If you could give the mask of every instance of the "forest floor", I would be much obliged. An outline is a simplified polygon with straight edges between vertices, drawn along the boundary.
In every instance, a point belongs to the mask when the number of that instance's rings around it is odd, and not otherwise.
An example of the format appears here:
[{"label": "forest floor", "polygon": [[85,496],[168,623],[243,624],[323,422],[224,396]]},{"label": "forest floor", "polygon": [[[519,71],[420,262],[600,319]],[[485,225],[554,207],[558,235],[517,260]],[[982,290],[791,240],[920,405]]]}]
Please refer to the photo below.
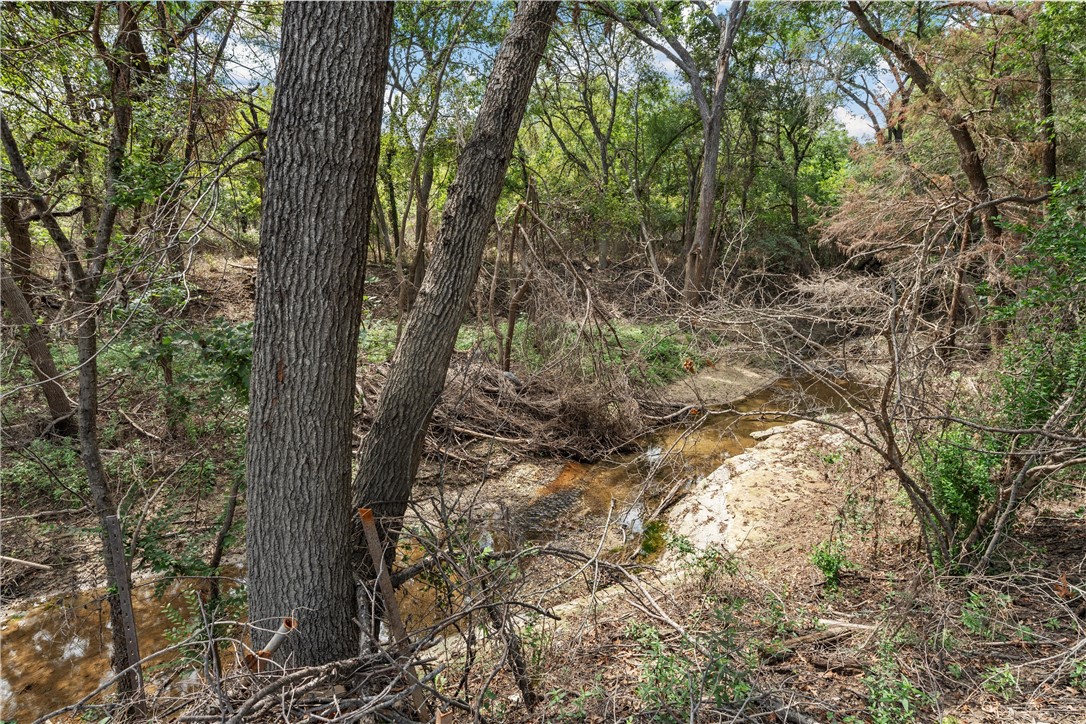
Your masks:
[{"label": "forest floor", "polygon": [[[700,720],[715,721],[714,706],[742,701],[745,714],[773,711],[777,721],[932,722],[1078,722],[1086,719],[1086,604],[1081,593],[1086,579],[1086,499],[1080,490],[1034,504],[1018,523],[1003,558],[986,578],[946,576],[926,562],[907,503],[879,460],[841,431],[858,429],[857,419],[838,410],[815,422],[788,423],[757,397],[778,375],[758,357],[656,322],[620,325],[615,334],[639,353],[638,395],[609,381],[605,391],[640,404],[640,427],[617,413],[599,423],[606,433],[594,438],[585,427],[600,422],[598,406],[574,407],[552,380],[514,367],[515,382],[472,354],[484,333],[466,328],[419,478],[416,533],[441,510],[444,525],[425,546],[462,529],[485,549],[552,548],[578,552],[580,562],[539,554],[498,592],[505,601],[524,601],[561,619],[520,612],[515,616],[538,701],[531,711],[502,661],[504,648],[480,646],[467,684],[484,716],[493,721],[686,721],[692,707]],[[96,583],[103,580],[93,517],[80,505],[78,460],[70,446],[37,438],[30,391],[5,400],[4,554],[53,566],[46,572],[3,564],[3,716],[22,720],[68,702],[61,680],[97,685],[106,664]],[[194,342],[182,421],[175,424],[142,348],[123,339],[104,361],[102,428],[107,464],[143,534],[135,562],[140,582],[196,575],[218,530],[225,501],[243,468],[244,405],[231,395],[213,394]],[[187,321],[229,327],[251,319],[254,259],[215,259],[203,266]],[[392,298],[388,279],[379,276],[368,303],[359,388],[368,400],[377,393],[393,323],[378,300]],[[432,580],[409,587],[402,603],[409,622],[423,629],[464,598]],[[156,621],[143,649],[166,644],[187,622],[164,616],[148,594],[148,616]],[[742,398],[755,401],[720,428],[708,414]],[[464,662],[463,638],[446,633],[438,639],[449,662]],[[485,366],[467,386],[455,365]],[[227,557],[237,578],[243,547],[236,540]],[[866,340],[853,340],[843,355],[862,360]],[[633,573],[621,586],[617,565]]]}]

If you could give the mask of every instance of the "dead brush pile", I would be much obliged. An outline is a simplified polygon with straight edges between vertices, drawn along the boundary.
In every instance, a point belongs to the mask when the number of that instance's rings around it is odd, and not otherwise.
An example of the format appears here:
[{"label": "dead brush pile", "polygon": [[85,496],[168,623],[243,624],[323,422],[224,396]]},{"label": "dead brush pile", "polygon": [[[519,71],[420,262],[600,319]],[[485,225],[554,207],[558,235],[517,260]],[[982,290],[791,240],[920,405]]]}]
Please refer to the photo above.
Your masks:
[{"label": "dead brush pile", "polygon": [[641,408],[624,376],[571,381],[558,369],[542,372],[525,380],[485,362],[470,362],[450,371],[444,393],[433,414],[431,428],[441,443],[458,445],[484,438],[515,446],[524,454],[557,455],[583,461],[595,461],[608,452],[625,447],[645,429]]}]

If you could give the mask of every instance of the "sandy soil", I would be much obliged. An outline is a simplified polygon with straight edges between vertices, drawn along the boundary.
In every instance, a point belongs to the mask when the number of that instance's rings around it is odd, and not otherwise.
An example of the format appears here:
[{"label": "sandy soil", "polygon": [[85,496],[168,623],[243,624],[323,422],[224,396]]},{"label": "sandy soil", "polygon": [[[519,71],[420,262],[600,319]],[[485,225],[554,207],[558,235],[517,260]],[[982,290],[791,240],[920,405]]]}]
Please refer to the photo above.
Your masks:
[{"label": "sandy soil", "polygon": [[773,372],[736,364],[722,363],[701,370],[696,374],[675,382],[665,388],[662,392],[663,399],[679,404],[698,404],[704,406],[723,405],[750,394],[768,385],[778,376]]}]

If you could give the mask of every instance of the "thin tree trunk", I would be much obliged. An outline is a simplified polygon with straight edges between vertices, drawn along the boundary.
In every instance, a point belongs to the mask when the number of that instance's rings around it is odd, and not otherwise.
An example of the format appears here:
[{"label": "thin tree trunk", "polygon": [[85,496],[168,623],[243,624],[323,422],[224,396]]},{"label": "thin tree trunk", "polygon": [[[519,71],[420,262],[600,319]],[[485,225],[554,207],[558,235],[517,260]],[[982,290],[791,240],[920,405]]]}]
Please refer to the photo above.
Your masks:
[{"label": "thin tree trunk", "polygon": [[393,237],[394,250],[398,258],[402,252],[402,239],[399,226],[399,218],[392,172],[392,163],[395,157],[395,149],[391,144],[385,151],[386,171],[382,174],[388,198],[388,218]]},{"label": "thin tree trunk", "polygon": [[967,260],[967,251],[970,245],[971,237],[972,217],[967,215],[962,224],[961,239],[957,255],[955,277],[952,288],[943,347],[948,352],[954,350],[956,346],[957,321],[960,311]]},{"label": "thin tree trunk", "polygon": [[49,205],[36,188],[5,118],[0,115],[0,131],[12,173],[26,192],[62,256],[73,283],[78,325],[79,394],[78,415],[81,455],[91,496],[101,527],[102,550],[110,591],[109,596],[114,671],[119,672],[118,689],[121,698],[127,705],[118,718],[122,721],[137,721],[144,715],[142,672],[136,633],[131,623],[130,571],[124,554],[125,545],[112,494],[102,466],[97,432],[98,388],[97,292],[117,218],[116,188],[125,155],[132,119],[132,109],[129,94],[132,82],[131,47],[139,32],[136,10],[128,3],[118,1],[116,38],[113,49],[107,49],[100,35],[101,5],[96,12],[91,34],[96,49],[108,68],[113,121],[104,174],[104,204],[94,236],[94,243],[83,259],[59,225]]},{"label": "thin tree trunk", "polygon": [[377,171],[382,106],[393,13],[392,3],[289,3],[284,7],[282,51],[268,137],[267,188],[264,203],[255,321],[247,460],[247,537],[249,605],[254,647],[261,648],[284,616],[296,617],[300,628],[278,652],[295,665],[316,665],[357,654],[358,642],[351,571],[351,426],[354,402],[357,347],[368,231]]},{"label": "thin tree trunk", "polygon": [[72,412],[71,404],[63,389],[57,381],[59,374],[48,345],[48,336],[38,323],[13,275],[9,275],[5,265],[0,271],[0,286],[2,286],[2,301],[5,309],[11,316],[13,322],[23,330],[24,342],[33,371],[40,384],[48,405],[50,415],[58,432],[65,435],[74,432],[71,418]]},{"label": "thin tree trunk", "polygon": [[426,265],[426,249],[429,220],[429,202],[433,181],[433,159],[432,152],[426,152],[423,162],[423,175],[419,185],[416,207],[415,238],[415,255],[410,270],[409,278],[405,277],[401,284],[400,310],[402,315],[406,315],[410,310],[425,275]]},{"label": "thin tree trunk", "polygon": [[[532,0],[521,0],[497,57],[472,134],[459,160],[455,183],[450,189],[429,270],[409,316],[386,383],[376,407],[374,422],[360,450],[360,468],[355,483],[355,505],[372,508],[378,517],[387,553],[391,556],[399,524],[406,509],[429,417],[443,388],[448,364],[466,306],[477,277],[486,240],[530,91],[557,8],[557,3]],[[355,557],[364,575],[369,563],[360,547]]]},{"label": "thin tree trunk", "polygon": [[714,216],[720,141],[723,116],[724,101],[730,76],[730,55],[738,29],[746,10],[747,2],[734,2],[729,10],[727,23],[721,24],[711,113],[703,119],[703,158],[697,212],[693,240],[687,254],[683,292],[684,302],[689,305],[698,304],[706,287],[709,265],[706,258],[710,253],[711,229]]},{"label": "thin tree trunk", "polygon": [[[375,194],[373,200],[373,215],[377,222],[378,230],[380,235],[377,258],[379,263],[386,259],[391,259],[393,254],[390,236],[386,219],[384,214],[384,210],[381,204],[379,195]],[[382,257],[382,249],[384,253]]]},{"label": "thin tree trunk", "polygon": [[693,243],[693,232],[695,223],[697,207],[697,196],[699,188],[700,170],[700,156],[695,160],[687,153],[688,180],[687,192],[684,198],[684,220],[682,234],[682,256],[685,260]]},{"label": "thin tree trunk", "polygon": [[1057,177],[1057,139],[1055,126],[1052,75],[1045,44],[1041,44],[1036,56],[1036,61],[1039,79],[1038,100],[1042,138],[1045,144],[1042,156],[1042,186],[1048,193],[1053,189],[1053,183]]}]

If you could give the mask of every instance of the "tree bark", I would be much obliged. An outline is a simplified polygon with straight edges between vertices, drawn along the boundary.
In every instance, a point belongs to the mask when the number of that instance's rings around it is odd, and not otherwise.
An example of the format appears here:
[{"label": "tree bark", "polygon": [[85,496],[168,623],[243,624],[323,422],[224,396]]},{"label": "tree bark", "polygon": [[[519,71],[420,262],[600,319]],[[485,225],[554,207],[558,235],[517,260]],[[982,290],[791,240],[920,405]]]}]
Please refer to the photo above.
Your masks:
[{"label": "tree bark", "polygon": [[[538,65],[557,11],[557,2],[522,0],[497,56],[472,134],[459,160],[455,182],[450,189],[430,265],[395,352],[389,376],[376,407],[373,424],[362,445],[359,473],[355,481],[355,506],[371,507],[377,516],[387,552],[391,555],[400,520],[406,510],[429,416],[443,388],[448,364],[466,306],[477,278],[487,236]],[[369,565],[361,548],[355,553],[363,576]]]},{"label": "tree bark", "polygon": [[708,116],[703,115],[703,140],[704,150],[697,211],[693,240],[687,255],[683,292],[684,302],[689,305],[697,305],[707,285],[709,248],[712,223],[715,211],[717,176],[721,130],[723,117],[724,100],[730,76],[730,55],[738,29],[746,10],[747,2],[736,2],[731,5],[726,23],[721,23],[717,57],[717,64],[711,110]]},{"label": "tree bark", "polygon": [[0,288],[3,306],[10,314],[13,322],[21,328],[27,353],[35,376],[40,384],[48,405],[49,412],[57,427],[57,431],[66,435],[73,432],[71,422],[72,409],[71,404],[57,380],[59,375],[48,345],[48,336],[37,322],[31,309],[17,283],[13,275],[9,275],[6,266],[0,270]]},{"label": "tree bark", "polygon": [[284,616],[295,616],[300,627],[279,651],[295,665],[316,665],[357,654],[359,632],[354,622],[354,591],[350,570],[351,434],[357,351],[368,230],[377,173],[382,105],[393,16],[392,2],[370,3],[289,3],[284,8],[282,49],[268,137],[267,190],[265,195],[255,319],[247,466],[247,537],[249,606],[254,647],[261,648]]},{"label": "tree bark", "polygon": [[1046,192],[1051,192],[1053,184],[1057,177],[1057,139],[1055,125],[1055,115],[1053,97],[1053,82],[1051,69],[1048,59],[1046,46],[1042,42],[1036,54],[1036,61],[1039,82],[1038,91],[1038,104],[1039,108],[1041,133],[1044,144],[1042,155],[1041,184]]},{"label": "tree bark", "polygon": [[27,281],[31,270],[32,244],[29,221],[22,218],[19,199],[7,193],[0,201],[0,217],[10,240],[10,255],[12,270],[12,275],[16,284],[21,288],[24,293],[28,292]]},{"label": "tree bark", "polygon": [[433,182],[433,155],[431,151],[426,151],[423,161],[423,174],[419,185],[416,205],[415,238],[415,255],[408,274],[401,282],[400,301],[400,311],[403,316],[409,313],[425,275],[426,265],[426,247],[428,235],[430,194]]}]

